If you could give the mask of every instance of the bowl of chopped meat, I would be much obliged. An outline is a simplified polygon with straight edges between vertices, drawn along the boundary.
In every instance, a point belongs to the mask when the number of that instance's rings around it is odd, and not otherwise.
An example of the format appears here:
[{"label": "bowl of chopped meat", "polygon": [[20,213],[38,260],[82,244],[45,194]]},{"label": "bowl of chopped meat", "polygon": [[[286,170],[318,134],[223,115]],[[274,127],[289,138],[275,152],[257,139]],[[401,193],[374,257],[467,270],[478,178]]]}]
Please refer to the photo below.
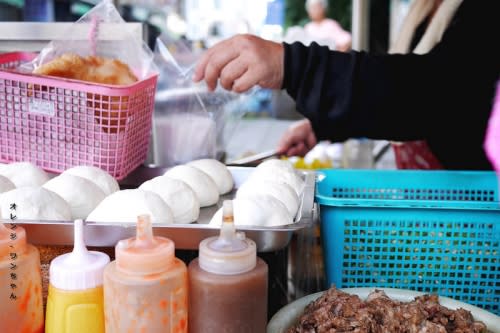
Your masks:
[{"label": "bowl of chopped meat", "polygon": [[267,329],[267,333],[345,333],[349,332],[362,333],[450,333],[500,333],[500,317],[474,306],[448,298],[407,290],[384,288],[357,288],[337,289],[333,287],[329,290],[304,297],[286,306],[276,313],[269,323]]}]

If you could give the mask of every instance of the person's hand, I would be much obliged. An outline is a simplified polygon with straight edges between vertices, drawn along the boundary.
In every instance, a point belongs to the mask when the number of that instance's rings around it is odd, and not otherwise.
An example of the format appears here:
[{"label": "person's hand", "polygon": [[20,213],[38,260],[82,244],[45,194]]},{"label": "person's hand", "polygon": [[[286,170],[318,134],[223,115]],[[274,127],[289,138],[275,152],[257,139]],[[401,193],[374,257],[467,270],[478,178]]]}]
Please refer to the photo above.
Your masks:
[{"label": "person's hand", "polygon": [[351,49],[351,40],[348,40],[343,43],[339,44],[338,43],[336,50],[342,52],[349,52]]},{"label": "person's hand", "polygon": [[238,35],[215,45],[204,54],[197,65],[193,79],[196,83],[204,79],[207,85],[210,90],[215,90],[217,84],[217,80],[220,79],[220,83],[225,89],[240,93],[248,90],[257,84],[263,88],[276,89],[280,89],[282,84],[283,76],[283,62],[284,54],[283,45],[275,42],[268,41],[252,35]]},{"label": "person's hand", "polygon": [[304,156],[308,152],[316,145],[317,141],[316,137],[312,128],[310,121],[308,119],[304,119],[294,123],[289,127],[282,137],[278,145],[277,149],[279,153],[289,156]]}]

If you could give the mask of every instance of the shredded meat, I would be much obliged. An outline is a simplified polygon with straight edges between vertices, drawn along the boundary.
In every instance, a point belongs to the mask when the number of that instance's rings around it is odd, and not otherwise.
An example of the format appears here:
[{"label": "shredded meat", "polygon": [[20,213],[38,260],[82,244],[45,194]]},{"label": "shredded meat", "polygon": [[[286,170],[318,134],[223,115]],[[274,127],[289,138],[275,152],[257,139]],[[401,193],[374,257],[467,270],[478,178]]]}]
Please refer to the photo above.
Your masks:
[{"label": "shredded meat", "polygon": [[386,333],[390,332],[405,333],[483,333],[487,331],[483,323],[475,321],[470,312],[463,309],[451,310],[439,304],[437,295],[426,295],[418,297],[413,301],[406,303],[390,299],[383,291],[377,290],[371,293],[366,301],[362,301],[358,296],[345,293],[332,287],[322,296],[308,305],[296,325],[289,329],[286,333],[344,333],[348,332],[359,333]]}]

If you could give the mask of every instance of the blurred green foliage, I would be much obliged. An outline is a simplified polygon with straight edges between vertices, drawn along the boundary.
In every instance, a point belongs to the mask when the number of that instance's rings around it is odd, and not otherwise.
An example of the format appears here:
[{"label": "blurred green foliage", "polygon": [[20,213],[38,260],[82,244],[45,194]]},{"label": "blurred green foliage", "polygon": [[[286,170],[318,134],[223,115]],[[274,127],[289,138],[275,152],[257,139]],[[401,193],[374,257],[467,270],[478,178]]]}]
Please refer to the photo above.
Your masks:
[{"label": "blurred green foliage", "polygon": [[24,0],[0,0],[0,4],[5,4],[17,7],[18,8],[22,8],[24,5]]},{"label": "blurred green foliage", "polygon": [[[309,20],[305,7],[305,0],[285,0],[285,28],[296,25],[305,25]],[[338,21],[344,29],[350,31],[351,27],[351,8],[352,0],[328,0],[329,4],[328,11],[328,17]]]}]

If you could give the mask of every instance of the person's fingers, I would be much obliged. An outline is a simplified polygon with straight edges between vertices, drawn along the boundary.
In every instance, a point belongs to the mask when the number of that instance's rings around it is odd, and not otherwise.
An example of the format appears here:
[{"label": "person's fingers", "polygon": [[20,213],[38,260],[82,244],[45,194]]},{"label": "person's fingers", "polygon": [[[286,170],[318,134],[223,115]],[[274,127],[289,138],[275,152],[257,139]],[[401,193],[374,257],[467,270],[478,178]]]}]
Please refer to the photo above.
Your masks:
[{"label": "person's fingers", "polygon": [[237,51],[228,46],[233,43],[233,39],[229,39],[220,42],[216,44],[205,52],[201,57],[197,63],[193,77],[193,81],[198,82],[203,79],[206,72],[206,68],[212,59],[212,56],[216,56],[219,54],[227,54],[226,50]]},{"label": "person's fingers", "polygon": [[284,139],[281,139],[277,146],[276,150],[278,154],[283,155],[288,155],[288,151],[290,147],[290,145],[285,141],[282,140]]},{"label": "person's fingers", "polygon": [[282,154],[286,154],[293,144],[293,138],[291,129],[289,128],[282,136],[278,144],[277,149],[278,153]]},{"label": "person's fingers", "polygon": [[[289,127],[281,137],[277,147],[278,152],[284,153],[288,151],[293,145],[306,139],[308,132],[303,128],[307,128],[308,124],[308,120],[302,120],[295,122],[289,126]],[[306,127],[303,126],[306,125]]]},{"label": "person's fingers", "polygon": [[315,134],[312,129],[308,135],[306,140],[307,146],[310,150],[311,149],[317,144],[317,140]]},{"label": "person's fingers", "polygon": [[291,147],[288,151],[287,149],[286,156],[288,157],[299,156],[297,155],[298,151],[296,148],[297,147]]},{"label": "person's fingers", "polygon": [[308,150],[304,142],[300,142],[297,146],[298,154],[300,156],[304,156],[308,151]]},{"label": "person's fingers", "polygon": [[298,151],[297,147],[293,146],[290,148],[289,148],[286,154],[287,157],[298,156]]},{"label": "person's fingers", "polygon": [[202,80],[206,77],[207,67],[214,62],[219,63],[224,60],[220,58],[228,57],[227,58],[231,59],[238,55],[238,50],[231,46],[233,39],[229,39],[218,43],[206,51],[199,60],[196,66],[194,74],[192,78],[194,82],[198,82]]},{"label": "person's fingers", "polygon": [[[241,93],[248,90],[253,86],[257,84],[264,88],[280,88],[283,80],[283,45],[276,43],[264,40],[255,36],[247,35],[239,35],[215,45],[204,54],[197,64],[193,78],[195,82],[205,80],[209,89],[214,90],[219,79],[226,89],[231,86],[233,91]],[[228,70],[228,72],[224,72],[224,68],[233,60],[240,57],[245,64],[245,69],[239,68]]]},{"label": "person's fingers", "polygon": [[220,84],[227,90],[232,90],[234,84],[236,80],[237,80],[244,75],[248,68],[248,65],[243,61],[240,56],[227,64],[222,70],[220,76]]},{"label": "person's fingers", "polygon": [[213,53],[213,49],[211,48],[205,52],[197,63],[193,77],[193,82],[197,82],[201,81],[204,77],[206,67],[209,61],[211,56]]},{"label": "person's fingers", "polygon": [[289,149],[288,153],[289,155],[287,156],[304,156],[307,151],[307,149],[304,142],[299,142]]},{"label": "person's fingers", "polygon": [[194,82],[198,82],[202,80],[204,75],[206,64],[208,60],[205,53],[202,57],[197,64],[192,79]]},{"label": "person's fingers", "polygon": [[213,55],[210,59],[206,66],[205,71],[204,78],[209,90],[215,90],[221,72],[226,65],[237,57],[238,53],[234,51],[230,52],[219,52]]},{"label": "person's fingers", "polygon": [[290,156],[289,154],[289,150],[290,150],[292,145],[285,143],[279,143],[276,149],[276,150],[279,155],[285,155]]},{"label": "person's fingers", "polygon": [[193,82],[198,82],[202,80],[205,69],[206,63],[205,54],[196,65],[194,73],[192,77]]},{"label": "person's fingers", "polygon": [[232,87],[232,91],[238,93],[242,93],[247,91],[251,88],[257,84],[258,78],[258,73],[253,72],[252,69],[247,69],[245,73],[235,81],[234,82]]}]

